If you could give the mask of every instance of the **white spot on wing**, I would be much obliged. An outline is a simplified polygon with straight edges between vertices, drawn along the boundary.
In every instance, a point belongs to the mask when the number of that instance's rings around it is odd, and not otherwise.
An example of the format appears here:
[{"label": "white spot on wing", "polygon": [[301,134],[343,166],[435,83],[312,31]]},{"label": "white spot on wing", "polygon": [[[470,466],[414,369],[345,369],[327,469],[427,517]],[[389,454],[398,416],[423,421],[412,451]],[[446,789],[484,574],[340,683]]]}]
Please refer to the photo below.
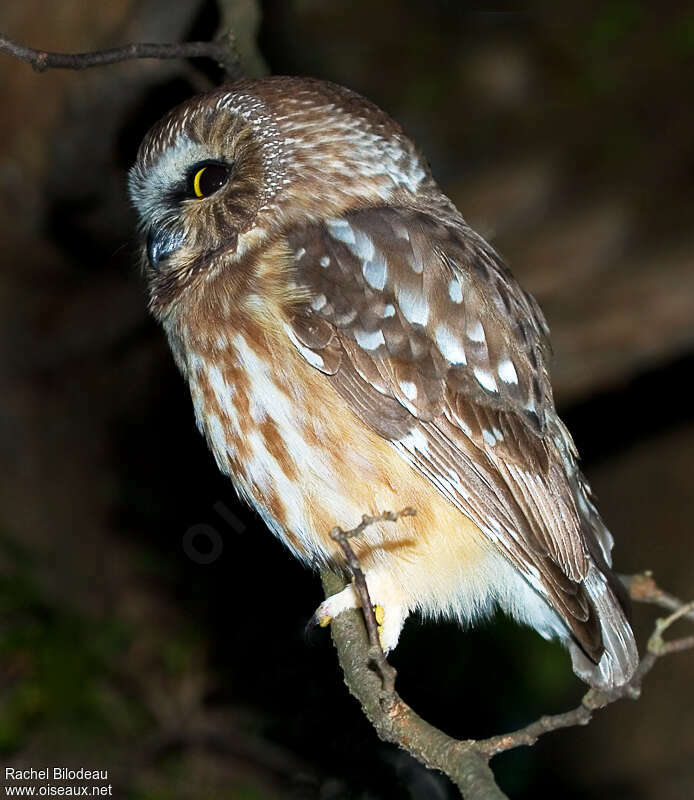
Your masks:
[{"label": "white spot on wing", "polygon": [[363,262],[366,262],[372,259],[375,253],[375,248],[373,242],[370,237],[360,231],[356,231],[354,244],[350,245],[349,248],[354,255]]},{"label": "white spot on wing", "polygon": [[327,220],[327,226],[332,237],[348,245],[355,244],[356,240],[355,234],[349,223],[346,220],[339,218]]},{"label": "white spot on wing", "polygon": [[485,342],[485,336],[484,329],[479,319],[473,324],[468,325],[466,332],[467,336],[473,341],[478,342]]},{"label": "white spot on wing", "polygon": [[415,257],[415,258],[408,259],[408,263],[411,269],[417,274],[421,274],[423,271],[423,263]]},{"label": "white spot on wing", "polygon": [[326,255],[325,255],[320,258],[320,262],[319,262],[321,267],[326,268],[330,265],[330,257]]},{"label": "white spot on wing", "polygon": [[399,383],[400,387],[404,394],[407,398],[413,401],[417,398],[418,391],[415,383],[410,381],[400,381]]},{"label": "white spot on wing", "polygon": [[494,446],[496,443],[496,439],[492,432],[485,429],[483,429],[482,433],[484,441],[491,446]]},{"label": "white spot on wing", "polygon": [[251,293],[244,298],[243,305],[245,309],[251,312],[262,312],[265,308],[265,302],[262,297],[254,293]]},{"label": "white spot on wing", "polygon": [[497,388],[496,383],[492,375],[488,372],[476,366],[473,370],[473,374],[480,385],[487,390],[491,392],[496,392]]},{"label": "white spot on wing", "polygon": [[448,293],[450,298],[454,303],[459,304],[461,303],[463,299],[462,288],[460,283],[456,278],[451,279],[448,285]]},{"label": "white spot on wing", "polygon": [[359,345],[361,347],[367,350],[374,350],[385,343],[382,331],[379,329],[371,332],[365,331],[362,329],[355,329],[354,333],[355,339]]},{"label": "white spot on wing", "polygon": [[411,452],[415,451],[416,452],[427,453],[428,449],[428,444],[426,436],[421,429],[415,427],[414,429],[399,441],[402,445],[404,447]]},{"label": "white spot on wing", "polygon": [[400,287],[397,291],[397,300],[403,315],[410,323],[424,325],[427,323],[429,315],[429,309],[427,301],[421,292],[413,291],[404,287]]},{"label": "white spot on wing", "polygon": [[509,359],[504,359],[499,364],[497,372],[502,381],[509,384],[518,384],[518,379],[517,374],[513,362]]},{"label": "white spot on wing", "polygon": [[435,335],[437,345],[442,355],[452,363],[457,364],[467,364],[465,352],[461,342],[446,324],[439,324],[436,328]]},{"label": "white spot on wing", "polygon": [[327,297],[323,294],[319,294],[311,300],[310,306],[313,310],[318,311],[324,307],[327,302]]},{"label": "white spot on wing", "polygon": [[371,287],[378,290],[383,290],[386,283],[388,271],[386,262],[379,255],[375,255],[372,259],[364,262],[362,268],[364,278]]}]

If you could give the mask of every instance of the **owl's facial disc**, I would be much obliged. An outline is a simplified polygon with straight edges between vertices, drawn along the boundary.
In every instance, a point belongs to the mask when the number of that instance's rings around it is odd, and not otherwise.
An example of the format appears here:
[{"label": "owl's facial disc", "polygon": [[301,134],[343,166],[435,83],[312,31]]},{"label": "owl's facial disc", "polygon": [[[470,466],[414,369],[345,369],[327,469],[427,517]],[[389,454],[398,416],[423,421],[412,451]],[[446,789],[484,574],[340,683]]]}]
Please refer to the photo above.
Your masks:
[{"label": "owl's facial disc", "polygon": [[159,223],[152,223],[147,235],[146,244],[147,257],[152,268],[158,270],[166,260],[183,246],[186,240],[183,231],[173,223],[173,214],[179,214],[183,203],[192,201],[199,203],[216,194],[228,184],[233,172],[233,164],[211,159],[206,159],[190,165],[182,179],[176,182],[165,194],[165,201],[169,208],[169,214]]},{"label": "owl's facial disc", "polygon": [[170,310],[189,292],[205,285],[220,272],[232,272],[240,257],[237,248],[239,239],[255,227],[258,212],[277,192],[283,172],[275,165],[281,154],[274,139],[268,143],[238,109],[220,106],[217,94],[193,99],[189,104],[158,123],[146,137],[129,177],[130,194],[139,216],[143,239],[144,273],[148,284],[152,307],[156,314]]}]

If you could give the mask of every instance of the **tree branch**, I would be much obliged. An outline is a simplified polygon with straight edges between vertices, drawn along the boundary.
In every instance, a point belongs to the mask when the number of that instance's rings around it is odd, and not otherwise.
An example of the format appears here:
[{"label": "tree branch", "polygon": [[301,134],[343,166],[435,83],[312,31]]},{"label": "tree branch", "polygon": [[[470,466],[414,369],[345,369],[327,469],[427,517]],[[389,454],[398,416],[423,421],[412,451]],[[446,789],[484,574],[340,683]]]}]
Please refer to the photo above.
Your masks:
[{"label": "tree branch", "polygon": [[[632,576],[619,576],[628,590],[631,598],[635,601],[654,605],[670,611],[676,611],[682,608],[684,604],[681,600],[661,589],[656,583],[650,571],[646,571]],[[690,610],[681,614],[684,618],[694,621],[694,611]]]},{"label": "tree branch", "polygon": [[339,544],[343,551],[347,565],[352,573],[356,589],[359,596],[370,643],[369,654],[370,662],[374,663],[380,674],[382,682],[382,695],[381,700],[384,708],[388,707],[395,701],[394,685],[397,672],[387,661],[381,646],[375,610],[371,601],[366,580],[359,561],[351,546],[349,539],[361,535],[368,527],[377,522],[386,521],[396,522],[400,517],[416,515],[416,511],[411,508],[406,508],[399,512],[386,512],[373,516],[363,515],[361,523],[353,529],[345,531],[338,526],[329,531],[331,538]]},{"label": "tree branch", "polygon": [[[363,617],[358,609],[342,613],[331,621],[331,632],[347,687],[352,695],[358,700],[365,714],[381,739],[399,745],[426,766],[444,772],[459,788],[463,796],[483,800],[509,800],[497,786],[487,758],[474,751],[472,742],[459,741],[445,734],[420,717],[393,691],[392,701],[386,710],[382,703],[383,682],[380,675],[371,668],[370,644]],[[327,570],[321,574],[326,597],[338,592],[345,586],[342,578]]]},{"label": "tree branch", "polygon": [[0,33],[0,51],[30,64],[38,73],[49,69],[66,69],[79,70],[139,59],[177,59],[200,58],[212,59],[222,68],[230,81],[244,76],[244,72],[240,64],[233,35],[228,33],[216,41],[156,44],[150,43],[133,43],[119,47],[90,52],[70,54],[42,51],[23,45]]},{"label": "tree branch", "polygon": [[[330,536],[341,546],[362,604],[362,614],[357,610],[345,612],[331,621],[331,632],[348,689],[360,703],[365,714],[382,740],[397,744],[427,766],[444,772],[468,800],[502,800],[506,797],[497,784],[488,763],[494,755],[521,746],[531,746],[544,734],[564,728],[588,724],[596,711],[622,698],[639,698],[643,679],[661,656],[694,648],[694,635],[667,642],[663,640],[663,634],[678,619],[694,620],[694,602],[686,604],[659,588],[649,572],[623,578],[633,600],[657,605],[673,612],[667,618],[657,620],[645,653],[633,677],[627,684],[609,692],[592,689],[586,693],[578,707],[564,713],[545,716],[516,731],[482,740],[456,740],[423,720],[399,696],[394,685],[396,673],[387,661],[380,645],[377,622],[363,571],[349,541],[375,522],[395,521],[402,516],[414,513],[411,508],[400,512],[385,512],[374,517],[364,516],[360,525],[349,531],[334,527]],[[326,596],[339,592],[344,586],[344,580],[326,569],[321,575]]]}]

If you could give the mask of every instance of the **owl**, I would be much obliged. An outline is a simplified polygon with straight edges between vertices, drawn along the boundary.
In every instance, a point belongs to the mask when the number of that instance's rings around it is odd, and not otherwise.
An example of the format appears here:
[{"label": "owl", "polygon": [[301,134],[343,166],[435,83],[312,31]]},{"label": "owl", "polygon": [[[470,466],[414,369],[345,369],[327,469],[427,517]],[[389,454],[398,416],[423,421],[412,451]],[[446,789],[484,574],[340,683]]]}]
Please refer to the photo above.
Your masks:
[{"label": "owl", "polygon": [[[568,647],[575,673],[592,686],[609,689],[628,681],[639,661],[620,583],[611,571],[612,538],[595,507],[570,435],[555,411],[548,372],[548,328],[536,301],[523,291],[492,246],[471,229],[434,180],[425,159],[397,123],[372,103],[343,87],[311,79],[275,77],[237,82],[196,97],[168,113],[145,137],[129,177],[130,196],[139,215],[150,310],[163,327],[176,363],[190,387],[197,423],[223,473],[297,558],[314,568],[345,569],[330,529],[356,525],[363,515],[411,505],[417,515],[372,526],[353,545],[365,573],[372,601],[382,609],[381,639],[385,650],[394,648],[410,613],[471,623],[499,609]],[[360,602],[350,584],[318,606],[317,619],[324,623]]]}]

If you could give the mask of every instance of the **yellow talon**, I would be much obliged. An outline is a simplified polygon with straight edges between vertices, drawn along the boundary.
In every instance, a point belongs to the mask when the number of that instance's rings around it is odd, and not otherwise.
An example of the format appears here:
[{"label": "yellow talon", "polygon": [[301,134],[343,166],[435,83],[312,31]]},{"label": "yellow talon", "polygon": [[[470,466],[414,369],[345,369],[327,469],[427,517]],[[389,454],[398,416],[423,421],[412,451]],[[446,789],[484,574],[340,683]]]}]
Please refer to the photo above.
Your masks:
[{"label": "yellow talon", "polygon": [[323,628],[328,626],[331,622],[332,618],[329,616],[325,616],[320,618],[319,622],[319,626]]},{"label": "yellow talon", "polygon": [[379,626],[382,626],[385,618],[385,613],[383,607],[377,604],[374,608],[374,612],[376,620]]}]

